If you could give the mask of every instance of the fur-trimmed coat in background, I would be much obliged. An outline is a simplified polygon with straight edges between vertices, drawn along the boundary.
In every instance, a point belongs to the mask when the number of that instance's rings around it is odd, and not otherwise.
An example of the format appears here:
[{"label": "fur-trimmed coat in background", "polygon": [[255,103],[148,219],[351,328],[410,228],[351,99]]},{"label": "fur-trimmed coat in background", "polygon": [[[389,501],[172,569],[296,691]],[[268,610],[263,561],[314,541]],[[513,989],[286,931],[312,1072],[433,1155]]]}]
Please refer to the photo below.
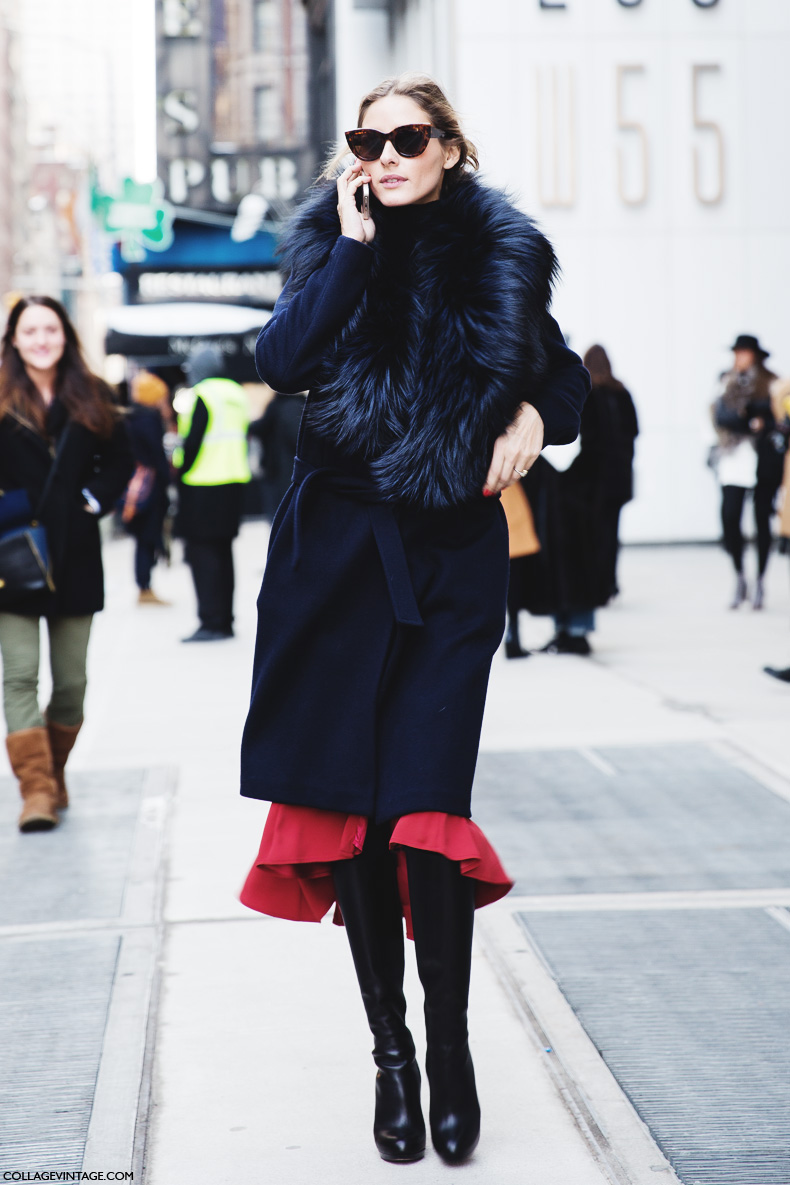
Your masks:
[{"label": "fur-trimmed coat in background", "polygon": [[546,443],[575,440],[589,379],[547,311],[557,262],[547,240],[500,194],[465,176],[436,203],[389,210],[371,202],[376,234],[370,247],[340,235],[335,186],[318,189],[295,218],[283,255],[291,277],[257,344],[260,377],[281,392],[309,391],[293,482],[275,517],[261,595],[251,703],[242,745],[242,793],[248,797],[363,814],[380,821],[423,810],[468,816],[490,664],[503,633],[508,573],[507,527],[499,500],[481,495],[494,443],[525,399],[536,405],[545,423]]}]

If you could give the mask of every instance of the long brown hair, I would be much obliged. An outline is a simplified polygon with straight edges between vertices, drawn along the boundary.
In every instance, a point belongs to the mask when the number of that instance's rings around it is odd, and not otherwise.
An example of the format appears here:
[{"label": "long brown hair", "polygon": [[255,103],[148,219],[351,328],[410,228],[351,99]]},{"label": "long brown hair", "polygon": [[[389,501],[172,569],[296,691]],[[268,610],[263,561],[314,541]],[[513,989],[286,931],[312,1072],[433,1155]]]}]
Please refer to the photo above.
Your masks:
[{"label": "long brown hair", "polygon": [[[463,134],[458,114],[437,82],[427,75],[409,72],[385,80],[368,92],[360,102],[357,126],[361,126],[367,110],[375,102],[390,95],[398,95],[410,98],[424,111],[433,126],[447,133],[442,142],[445,146],[458,146],[460,159],[444,174],[444,185],[453,185],[464,171],[470,171],[479,169],[479,162],[476,146]],[[341,162],[348,152],[347,147],[341,147],[333,156],[322,173],[322,178],[334,179]]]},{"label": "long brown hair", "polygon": [[583,358],[583,362],[590,374],[593,387],[600,386],[605,386],[615,389],[623,389],[623,384],[613,374],[610,360],[603,346],[594,343],[586,352]]},{"label": "long brown hair", "polygon": [[47,407],[39,391],[29,376],[13,341],[21,314],[29,307],[47,307],[59,317],[65,336],[64,352],[57,366],[55,392],[70,418],[102,437],[108,437],[112,432],[118,414],[114,406],[110,389],[106,383],[91,372],[83,356],[77,334],[62,304],[47,295],[32,295],[19,299],[11,310],[0,347],[0,419],[11,413],[33,424],[38,431],[45,432]]}]

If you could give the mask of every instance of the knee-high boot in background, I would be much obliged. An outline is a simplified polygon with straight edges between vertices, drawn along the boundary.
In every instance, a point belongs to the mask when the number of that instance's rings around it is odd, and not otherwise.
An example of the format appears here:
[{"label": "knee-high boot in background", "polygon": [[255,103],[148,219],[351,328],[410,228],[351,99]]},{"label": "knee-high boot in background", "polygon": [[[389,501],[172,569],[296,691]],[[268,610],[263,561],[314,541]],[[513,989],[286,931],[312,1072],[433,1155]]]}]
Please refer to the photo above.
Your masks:
[{"label": "knee-high boot in background", "polygon": [[332,867],[335,890],[343,917],[370,1029],[374,1039],[373,1059],[377,1067],[374,1138],[381,1157],[387,1161],[406,1162],[420,1159],[425,1151],[426,1131],[420,1103],[420,1076],[413,1039],[405,1023],[406,1004],[403,992],[404,960],[403,920],[397,886],[395,857],[388,848],[389,828],[370,826],[362,854],[352,859],[338,862]]},{"label": "knee-high boot in background", "polygon": [[435,1149],[447,1163],[457,1164],[468,1158],[478,1143],[480,1127],[480,1109],[476,1089],[474,1070],[468,1044],[467,1015],[474,916],[475,883],[462,875],[458,864],[435,852],[406,848],[407,869],[418,972],[424,989],[427,1045],[426,1069],[430,1087],[430,1126]]},{"label": "knee-high boot in background", "polygon": [[53,829],[59,821],[56,808],[57,788],[52,769],[52,761],[47,730],[41,726],[9,733],[5,739],[10,763],[19,784],[23,807],[18,823],[20,831],[25,832]]},{"label": "knee-high boot in background", "polygon": [[76,725],[70,726],[57,723],[47,717],[47,729],[52,757],[53,773],[57,787],[56,808],[61,811],[69,806],[69,798],[64,776],[65,766],[78,734],[82,726],[82,721]]}]

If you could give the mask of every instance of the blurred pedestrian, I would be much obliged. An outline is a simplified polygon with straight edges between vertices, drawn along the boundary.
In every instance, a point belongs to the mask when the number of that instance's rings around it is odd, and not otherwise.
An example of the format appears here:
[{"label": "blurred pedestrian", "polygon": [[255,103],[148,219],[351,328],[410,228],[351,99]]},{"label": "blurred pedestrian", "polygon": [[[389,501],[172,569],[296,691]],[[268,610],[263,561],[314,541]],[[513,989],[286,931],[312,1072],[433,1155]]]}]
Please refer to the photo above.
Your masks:
[{"label": "blurred pedestrian", "polygon": [[[790,446],[790,379],[776,380],[771,386],[772,409],[777,430],[782,436],[785,447],[783,478],[780,494],[779,511],[778,549],[784,554],[790,556]],[[765,667],[767,673],[783,682],[790,683],[790,667],[783,668]]]},{"label": "blurred pedestrian", "polygon": [[784,461],[783,450],[778,449],[770,393],[771,382],[777,377],[763,365],[770,353],[762,348],[756,336],[741,333],[733,345],[733,368],[720,376],[721,391],[712,407],[713,420],[719,440],[715,453],[715,468],[722,492],[721,514],[724,546],[731,558],[736,572],[736,588],[730,607],[736,610],[749,596],[743,562],[745,546],[741,523],[746,495],[751,492],[757,538],[758,566],[752,601],[753,608],[762,609],[764,602],[764,577],[772,545],[771,518],[776,493],[781,483]]},{"label": "blurred pedestrian", "polygon": [[212,345],[199,350],[187,363],[187,379],[191,390],[179,392],[177,407],[179,434],[184,442],[173,458],[179,477],[179,503],[175,532],[185,540],[185,558],[191,569],[197,600],[199,627],[185,642],[209,642],[233,637],[234,571],[232,545],[240,526],[244,489],[251,478],[247,452],[248,404],[242,386],[224,376],[223,354]]},{"label": "blurred pedestrian", "polygon": [[781,442],[777,442],[777,448],[783,448],[784,452],[783,471],[778,503],[779,518],[778,531],[778,549],[782,554],[790,555],[790,378],[775,381],[771,388],[772,409],[777,433],[781,438]]},{"label": "blurred pedestrian", "polygon": [[[46,296],[20,298],[11,311],[3,337],[0,371],[0,484],[6,498],[12,491],[26,506],[26,522],[34,515],[45,526],[52,578],[51,587],[11,595],[0,590],[0,641],[8,754],[24,803],[18,826],[24,832],[50,829],[58,823],[58,811],[69,805],[63,770],[83,721],[87,649],[93,615],[102,609],[104,594],[98,518],[114,508],[134,468],[125,428],[107,385],[90,371],[82,355],[76,333],[61,303]],[[40,624],[42,617],[48,626],[52,687],[51,699],[43,714],[38,703]]]},{"label": "blurred pedestrian", "polygon": [[132,380],[130,390],[132,402],[126,418],[126,425],[135,462],[135,471],[124,495],[121,517],[126,530],[135,538],[135,577],[140,605],[166,606],[170,603],[163,600],[151,589],[151,576],[158,557],[164,554],[163,525],[169,506],[168,491],[171,470],[163,447],[164,425],[161,409],[170,394],[167,384],[158,376],[146,371],[139,371]]},{"label": "blurred pedestrian", "polygon": [[540,549],[520,559],[518,584],[511,588],[509,603],[511,619],[516,607],[516,596],[520,596],[520,606],[535,616],[553,616],[555,632],[542,652],[588,656],[593,652],[588,636],[595,630],[595,609],[607,602],[609,586],[601,561],[605,551],[601,545],[602,521],[594,487],[584,469],[559,471],[541,456],[522,482],[532,513]]},{"label": "blurred pedestrian", "polygon": [[291,483],[300,424],[306,398],[301,394],[293,395],[277,392],[266,408],[262,416],[250,423],[248,434],[260,442],[262,453],[264,504],[263,508],[266,518],[272,520]]},{"label": "blurred pedestrian", "polygon": [[613,374],[606,350],[599,344],[589,347],[584,359],[593,387],[581,413],[579,452],[566,471],[557,471],[544,456],[521,483],[534,516],[539,545],[512,567],[509,620],[513,622],[516,604],[536,615],[552,615],[555,633],[542,650],[548,653],[566,653],[589,657],[593,650],[588,636],[596,629],[595,610],[618,595],[617,562],[619,547],[619,518],[622,507],[633,497],[633,456],[639,424],[631,394]]},{"label": "blurred pedestrian", "polygon": [[501,494],[501,502],[506,515],[508,526],[510,566],[507,601],[506,629],[504,642],[506,659],[514,659],[529,656],[529,651],[522,648],[519,629],[519,611],[526,606],[526,586],[532,566],[528,558],[540,552],[540,543],[535,530],[534,520],[523,482],[519,481],[504,489]]},{"label": "blurred pedestrian", "polygon": [[422,1157],[426,1141],[414,1044],[405,1022],[403,910],[425,993],[431,1131],[436,1152],[449,1164],[466,1160],[478,1142],[480,1113],[466,1029],[474,908],[503,895],[511,885],[488,842],[468,817],[490,663],[503,634],[508,568],[507,528],[497,495],[531,467],[545,441],[575,439],[589,379],[548,312],[556,260],[548,241],[504,196],[475,180],[476,156],[441,88],[425,76],[406,75],[378,86],[361,103],[358,128],[346,134],[355,162],[315,189],[289,230],[284,257],[291,276],[257,344],[258,372],[278,391],[309,390],[292,487],[275,520],[261,595],[251,703],[242,743],[242,794],[272,801],[258,858],[241,897],[252,909],[293,919],[318,920],[336,900],[345,925],[374,1044],[377,1075],[374,1140],[385,1161],[410,1161]]},{"label": "blurred pedestrian", "polygon": [[578,478],[582,476],[579,470],[584,470],[596,500],[599,519],[600,578],[607,592],[607,601],[619,594],[617,567],[619,548],[619,521],[622,507],[633,499],[633,468],[635,440],[639,432],[637,414],[631,394],[619,379],[614,376],[609,358],[603,346],[596,344],[587,349],[583,361],[591,376],[592,390],[583,410],[581,422],[581,452],[575,463]]}]

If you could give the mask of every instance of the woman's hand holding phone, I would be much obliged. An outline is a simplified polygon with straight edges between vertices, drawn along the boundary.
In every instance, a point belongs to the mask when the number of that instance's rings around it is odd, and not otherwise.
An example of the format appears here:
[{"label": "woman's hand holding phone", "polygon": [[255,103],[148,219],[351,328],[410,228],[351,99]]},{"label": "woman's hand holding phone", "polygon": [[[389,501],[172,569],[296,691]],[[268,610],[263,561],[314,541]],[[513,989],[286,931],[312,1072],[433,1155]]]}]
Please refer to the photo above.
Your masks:
[{"label": "woman's hand holding phone", "polygon": [[[364,170],[363,162],[355,160],[342,174],[337,180],[338,200],[338,212],[341,228],[341,234],[363,243],[371,243],[376,233],[375,224],[368,211],[365,217],[364,191],[368,189],[371,178]],[[362,211],[357,204],[357,193],[362,189],[363,203]]]}]

